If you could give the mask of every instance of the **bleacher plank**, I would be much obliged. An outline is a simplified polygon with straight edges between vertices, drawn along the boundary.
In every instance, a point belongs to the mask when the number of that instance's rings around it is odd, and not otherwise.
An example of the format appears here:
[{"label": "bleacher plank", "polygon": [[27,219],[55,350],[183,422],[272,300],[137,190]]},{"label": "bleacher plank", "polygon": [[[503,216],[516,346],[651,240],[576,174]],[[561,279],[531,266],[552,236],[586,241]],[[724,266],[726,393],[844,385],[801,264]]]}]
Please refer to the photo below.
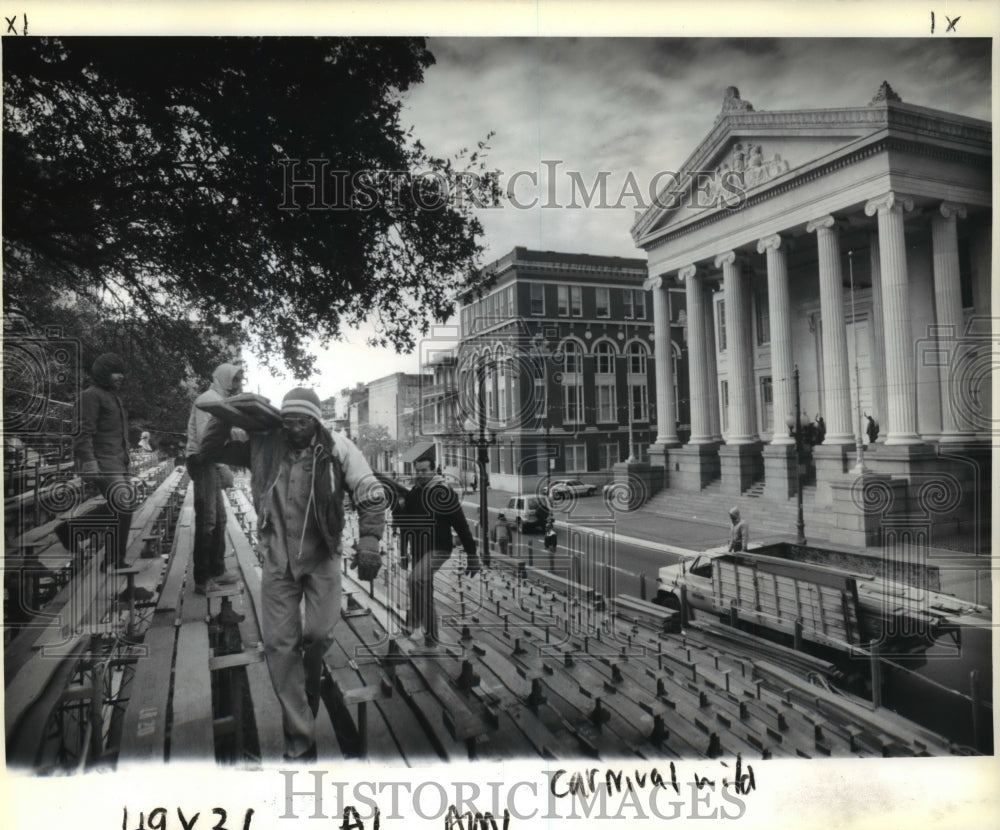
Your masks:
[{"label": "bleacher plank", "polygon": [[209,640],[207,623],[192,621],[181,626],[178,636],[171,711],[170,758],[188,758],[209,759],[214,758],[214,741],[211,684],[211,679],[208,666],[209,654]]},{"label": "bleacher plank", "polygon": [[164,760],[168,703],[170,683],[165,680],[170,677],[177,631],[170,620],[161,619],[155,621],[146,632],[143,642],[147,655],[138,660],[129,691],[129,704],[125,712],[118,758],[120,762]]}]

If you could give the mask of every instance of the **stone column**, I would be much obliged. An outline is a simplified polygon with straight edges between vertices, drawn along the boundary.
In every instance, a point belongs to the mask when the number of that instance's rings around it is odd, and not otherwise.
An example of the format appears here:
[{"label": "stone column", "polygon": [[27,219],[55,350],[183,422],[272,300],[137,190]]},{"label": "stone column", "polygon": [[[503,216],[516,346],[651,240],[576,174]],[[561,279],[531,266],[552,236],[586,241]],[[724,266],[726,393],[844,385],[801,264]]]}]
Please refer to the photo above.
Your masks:
[{"label": "stone column", "polygon": [[719,356],[715,331],[714,292],[707,281],[703,280],[702,292],[705,348],[707,356],[706,367],[706,381],[708,392],[709,431],[715,444],[723,441],[720,407],[720,399],[718,375],[718,364]]},{"label": "stone column", "polygon": [[794,495],[797,485],[795,444],[785,420],[795,412],[790,302],[787,265],[787,242],[778,233],[758,240],[757,251],[766,255],[770,328],[772,386],[773,394],[774,429],[771,442],[762,449],[765,474],[765,497],[780,502]]},{"label": "stone column", "polygon": [[973,436],[961,428],[955,415],[955,406],[960,404],[951,389],[952,364],[959,355],[958,345],[963,335],[964,327],[960,281],[957,230],[957,219],[966,217],[965,206],[943,201],[931,221],[936,321],[939,353],[943,358],[938,365],[940,385],[942,416],[942,431],[939,441],[943,443],[965,442]]},{"label": "stone column", "polygon": [[915,373],[912,336],[910,328],[909,298],[903,211],[912,209],[913,201],[890,192],[870,201],[864,207],[867,216],[877,215],[879,238],[886,359],[886,377],[888,412],[888,431],[886,445],[914,445],[923,443],[917,432]]},{"label": "stone column", "polygon": [[708,409],[707,362],[712,356],[706,354],[704,300],[703,287],[695,266],[691,265],[680,270],[678,276],[686,285],[687,310],[689,325],[689,380],[691,415],[691,444],[712,444],[711,429]]},{"label": "stone column", "polygon": [[730,408],[730,427],[727,445],[751,444],[757,440],[757,435],[754,400],[754,381],[750,351],[750,309],[748,285],[734,251],[730,251],[715,257],[715,268],[722,268],[727,325]]},{"label": "stone column", "polygon": [[654,319],[654,361],[656,392],[656,408],[658,423],[657,446],[673,447],[679,445],[676,429],[676,410],[674,396],[668,293],[663,277],[657,276],[646,281],[644,288],[652,291]]},{"label": "stone column", "polygon": [[887,406],[885,360],[885,341],[879,240],[877,233],[871,233],[870,238],[870,268],[872,288],[872,311],[871,328],[872,358],[871,373],[873,392],[873,416],[879,425],[880,431],[876,444],[884,444],[887,436],[888,411]]},{"label": "stone column", "polygon": [[773,407],[775,426],[771,445],[794,444],[794,440],[789,434],[784,419],[794,414],[793,385],[793,367],[790,307],[786,247],[780,235],[775,234],[758,240],[757,251],[766,255],[770,330]]},{"label": "stone column", "polygon": [[822,329],[824,404],[827,411],[823,413],[827,431],[825,445],[853,445],[855,441],[854,432],[851,425],[848,359],[843,303],[843,284],[838,234],[834,217],[828,215],[809,222],[806,229],[808,233],[817,232]]},{"label": "stone column", "polygon": [[709,407],[710,403],[708,364],[715,359],[708,351],[707,342],[704,287],[696,266],[691,265],[679,270],[678,278],[686,284],[689,350],[688,361],[691,413],[691,436],[688,444],[670,451],[668,474],[671,488],[697,492],[718,475],[719,463],[717,445],[712,436]]},{"label": "stone column", "polygon": [[754,398],[754,380],[750,350],[750,331],[749,288],[734,250],[716,256],[715,267],[723,270],[723,284],[726,312],[729,400],[729,433],[727,441],[719,450],[723,492],[738,495],[751,486],[763,473],[760,442],[757,437]]}]

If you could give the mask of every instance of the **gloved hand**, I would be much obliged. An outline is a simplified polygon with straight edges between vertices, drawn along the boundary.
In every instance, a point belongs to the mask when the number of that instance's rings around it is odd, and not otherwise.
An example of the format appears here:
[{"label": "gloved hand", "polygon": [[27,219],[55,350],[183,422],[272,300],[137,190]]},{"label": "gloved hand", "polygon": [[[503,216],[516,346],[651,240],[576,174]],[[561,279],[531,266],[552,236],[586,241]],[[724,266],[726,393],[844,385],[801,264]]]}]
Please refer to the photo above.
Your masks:
[{"label": "gloved hand", "polygon": [[378,540],[371,537],[362,537],[357,544],[357,553],[355,560],[359,579],[366,581],[375,580],[382,563],[382,558],[379,548]]}]

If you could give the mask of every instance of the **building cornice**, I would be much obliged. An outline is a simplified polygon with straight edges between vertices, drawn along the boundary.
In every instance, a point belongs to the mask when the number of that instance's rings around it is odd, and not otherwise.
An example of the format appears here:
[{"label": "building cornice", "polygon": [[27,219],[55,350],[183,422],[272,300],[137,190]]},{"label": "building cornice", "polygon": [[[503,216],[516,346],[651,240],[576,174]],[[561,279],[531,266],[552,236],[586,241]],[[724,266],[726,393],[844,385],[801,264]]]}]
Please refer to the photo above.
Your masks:
[{"label": "building cornice", "polygon": [[[713,159],[729,140],[747,136],[763,136],[781,134],[787,137],[825,135],[857,135],[859,127],[869,136],[885,130],[900,139],[899,132],[911,134],[911,140],[930,151],[962,153],[964,158],[990,158],[992,154],[992,128],[990,122],[895,101],[887,101],[879,104],[862,107],[816,110],[727,112],[720,117],[704,140],[684,163],[677,178],[657,195],[654,205],[638,218],[630,231],[638,247],[644,247],[642,239],[669,210],[662,205],[674,204],[687,190],[689,183],[685,174],[710,168]],[[951,147],[947,149],[921,143],[946,141]],[[719,210],[724,215],[729,211]]]},{"label": "building cornice", "polygon": [[775,181],[774,184],[748,196],[732,207],[717,210],[688,224],[664,230],[661,236],[638,242],[646,252],[659,249],[669,242],[700,230],[773,198],[826,176],[835,171],[884,153],[901,152],[987,168],[991,166],[991,157],[933,145],[900,137],[887,136],[877,141],[825,162]]}]

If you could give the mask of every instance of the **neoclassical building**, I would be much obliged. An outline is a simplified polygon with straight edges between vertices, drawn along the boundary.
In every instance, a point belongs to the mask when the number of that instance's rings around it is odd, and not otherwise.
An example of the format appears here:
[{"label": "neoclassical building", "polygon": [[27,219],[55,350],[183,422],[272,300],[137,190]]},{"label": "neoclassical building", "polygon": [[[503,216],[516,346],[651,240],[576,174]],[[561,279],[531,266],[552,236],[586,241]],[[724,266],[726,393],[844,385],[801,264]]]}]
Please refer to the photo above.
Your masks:
[{"label": "neoclassical building", "polygon": [[[861,545],[884,542],[883,524],[946,528],[989,519],[991,221],[992,131],[988,122],[906,103],[884,82],[869,104],[849,108],[758,112],[731,86],[713,126],[654,205],[633,224],[632,237],[648,258],[647,288],[653,295],[656,353],[667,346],[666,296],[681,285],[687,294],[691,439],[682,446],[670,417],[660,416],[652,456],[669,489],[694,490],[710,486],[735,496],[763,483],[763,499],[777,505],[796,496],[795,444],[789,429],[795,409],[794,368],[799,373],[799,401],[804,418],[825,420],[825,441],[814,449],[815,483],[808,507],[842,540]],[[673,383],[670,361],[656,361],[657,405],[670,412]],[[874,446],[862,435],[869,414],[880,424],[880,434]]]}]

